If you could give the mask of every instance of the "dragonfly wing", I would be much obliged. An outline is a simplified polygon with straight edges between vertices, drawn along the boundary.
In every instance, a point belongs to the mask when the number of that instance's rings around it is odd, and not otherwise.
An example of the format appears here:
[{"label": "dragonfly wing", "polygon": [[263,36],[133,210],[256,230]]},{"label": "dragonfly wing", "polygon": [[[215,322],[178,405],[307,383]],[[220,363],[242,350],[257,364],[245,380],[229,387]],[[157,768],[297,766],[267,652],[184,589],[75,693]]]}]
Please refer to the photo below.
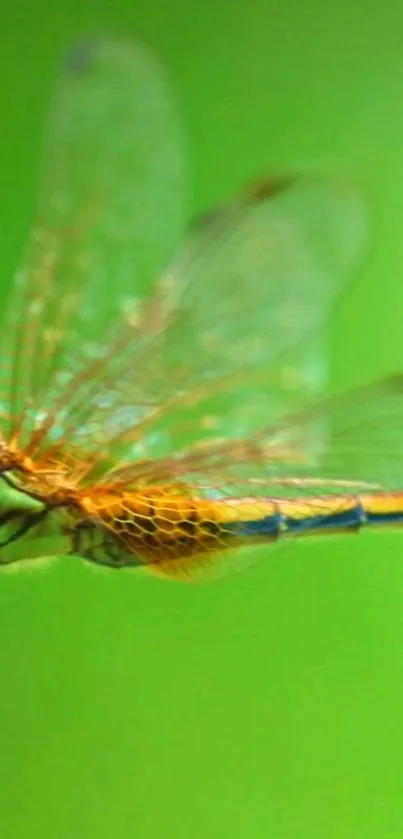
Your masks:
[{"label": "dragonfly wing", "polygon": [[345,281],[350,276],[362,251],[366,227],[364,207],[357,190],[342,179],[306,175],[274,180],[269,178],[228,207],[216,212],[190,243],[168,278],[177,302],[171,332],[166,333],[159,386],[166,381],[170,389],[176,378],[175,392],[190,396],[188,404],[200,418],[197,439],[204,437],[202,426],[207,412],[207,426],[213,424],[215,435],[239,436],[257,428],[268,414],[272,417],[322,389],[326,371],[323,330]]},{"label": "dragonfly wing", "polygon": [[368,491],[401,489],[403,481],[403,375],[399,373],[338,395],[315,400],[303,409],[283,415],[278,422],[263,426],[250,436],[208,441],[201,445],[196,445],[156,462],[150,461],[115,469],[112,475],[128,486],[139,475],[146,483],[167,482],[171,475],[179,484],[195,490],[216,491],[218,495],[261,497],[267,495],[279,496],[306,495],[314,498],[325,493],[356,493]]},{"label": "dragonfly wing", "polygon": [[362,386],[344,394],[327,399],[313,407],[300,417],[296,416],[290,424],[295,429],[299,426],[303,428],[309,423],[309,415],[316,415],[326,425],[328,443],[317,466],[324,480],[343,477],[355,481],[365,481],[386,490],[402,489],[403,482],[403,375],[398,373],[378,381]]},{"label": "dragonfly wing", "polygon": [[[143,463],[141,477],[137,475],[132,485],[132,475],[137,466],[115,471],[116,478],[122,481],[122,490],[135,489],[139,479],[154,486],[159,481],[163,484],[175,477],[179,491],[192,496],[196,505],[199,498],[206,498],[230,505],[234,521],[251,521],[250,536],[245,535],[244,544],[234,550],[223,550],[218,536],[216,551],[196,553],[190,557],[146,557],[144,564],[148,572],[173,579],[200,581],[221,577],[240,570],[266,557],[283,539],[277,540],[278,532],[267,530],[267,540],[263,546],[254,536],[258,531],[257,524],[268,516],[268,510],[285,500],[290,514],[299,519],[299,527],[290,536],[304,535],[304,522],[307,532],[312,532],[312,521],[318,516],[328,526],[351,506],[371,504],[371,497],[379,494],[383,512],[393,512],[397,509],[390,492],[401,491],[403,479],[403,446],[401,433],[403,417],[403,374],[397,374],[380,381],[360,387],[348,393],[318,400],[305,409],[284,417],[278,425],[262,427],[256,434],[244,439],[219,441],[200,447],[194,447],[164,461]],[[313,457],[313,448],[305,448],[306,440],[318,425],[327,430],[326,445]]]},{"label": "dragonfly wing", "polygon": [[175,109],[161,69],[146,47],[120,37],[94,37],[79,43],[66,60],[55,91],[45,147],[43,182],[36,221],[24,264],[16,279],[2,333],[1,362],[1,385],[4,415],[9,419],[9,429],[28,432],[38,425],[50,406],[85,367],[99,370],[111,328],[155,276],[160,272],[175,251],[183,221],[183,153]]},{"label": "dragonfly wing", "polygon": [[183,157],[174,108],[158,65],[144,48],[123,39],[101,38],[84,43],[69,57],[56,94],[46,154],[44,185],[38,220],[25,266],[17,281],[3,335],[1,381],[5,403],[4,431],[46,466],[58,455],[77,480],[91,479],[95,462],[99,477],[133,463],[152,457],[156,477],[165,469],[173,450],[187,461],[187,454],[225,435],[231,444],[278,420],[287,409],[316,392],[323,380],[322,336],[330,311],[361,254],[366,231],[365,209],[356,188],[344,178],[308,175],[266,179],[195,226],[176,259],[172,257],[181,224]]},{"label": "dragonfly wing", "polygon": [[[122,448],[115,459],[133,460],[139,457],[164,457],[171,451],[220,437],[236,438],[255,432],[260,426],[283,415],[286,409],[305,402],[322,388],[325,376],[324,330],[336,299],[362,252],[366,227],[363,203],[352,185],[337,179],[304,176],[281,181],[277,190],[270,178],[264,190],[250,192],[212,215],[206,224],[197,228],[181,256],[161,280],[158,300],[151,301],[148,324],[151,340],[129,345],[137,373],[128,376],[128,408],[121,407],[104,427],[112,442],[116,419],[116,441],[133,444]],[[132,422],[137,409],[137,423]]]},{"label": "dragonfly wing", "polygon": [[285,189],[248,194],[212,216],[208,223],[196,229],[187,246],[151,290],[150,295],[120,321],[115,339],[111,339],[95,377],[79,375],[70,398],[62,400],[62,422],[56,412],[56,423],[63,427],[66,443],[105,453],[105,460],[128,461],[145,456],[162,457],[174,449],[222,435],[237,436],[255,431],[267,418],[274,418],[318,390],[323,381],[323,330],[338,294],[361,253],[365,232],[363,206],[353,186],[337,180],[306,177],[292,179]]}]

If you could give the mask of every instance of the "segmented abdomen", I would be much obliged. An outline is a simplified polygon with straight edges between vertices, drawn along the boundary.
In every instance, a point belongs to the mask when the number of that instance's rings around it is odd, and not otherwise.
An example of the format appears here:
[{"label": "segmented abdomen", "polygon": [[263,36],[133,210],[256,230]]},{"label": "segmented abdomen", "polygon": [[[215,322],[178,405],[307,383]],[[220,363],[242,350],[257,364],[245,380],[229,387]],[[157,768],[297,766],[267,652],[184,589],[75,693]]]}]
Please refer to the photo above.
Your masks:
[{"label": "segmented abdomen", "polygon": [[[302,536],[356,531],[367,525],[395,525],[403,523],[403,493],[385,493],[312,497],[299,497],[284,499],[225,498],[214,500],[191,496],[168,488],[138,492],[90,494],[81,499],[81,507],[87,518],[81,525],[80,537],[76,546],[79,553],[92,561],[115,566],[145,565],[166,576],[194,578],[196,569],[220,563],[222,556],[230,548],[276,541],[282,536]],[[232,564],[237,567],[235,555]]]},{"label": "segmented abdomen", "polygon": [[[189,496],[155,490],[145,493],[122,493],[118,495],[108,494],[95,497],[91,496],[82,499],[82,509],[90,516],[92,521],[104,526],[117,537],[119,542],[128,554],[126,564],[152,563],[157,564],[171,560],[188,559],[203,554],[213,554],[229,546],[236,541],[237,534],[229,528],[219,515],[221,508],[217,503],[201,498],[193,499]],[[235,509],[232,518],[236,519]],[[131,552],[134,558],[128,558]]]}]

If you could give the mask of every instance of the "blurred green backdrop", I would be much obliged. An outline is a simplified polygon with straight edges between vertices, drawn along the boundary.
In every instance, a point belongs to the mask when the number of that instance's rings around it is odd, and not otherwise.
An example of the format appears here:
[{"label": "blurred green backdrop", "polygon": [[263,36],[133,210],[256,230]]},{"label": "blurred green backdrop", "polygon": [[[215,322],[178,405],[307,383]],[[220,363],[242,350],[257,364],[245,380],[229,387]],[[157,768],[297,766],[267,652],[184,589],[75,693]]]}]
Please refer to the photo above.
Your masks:
[{"label": "blurred green backdrop", "polygon": [[[116,574],[96,574],[80,562],[61,562],[49,571],[1,577],[0,826],[1,839],[93,839],[166,838],[219,839],[401,839],[403,833],[403,556],[400,536],[363,534],[357,538],[287,546],[252,571],[215,585],[190,587]],[[1,281],[4,288],[16,265],[29,222],[38,163],[40,132],[55,66],[65,48],[85,30],[111,28],[138,35],[156,48],[171,75],[186,128],[193,167],[195,204],[202,206],[219,199],[260,170],[311,163],[345,164],[357,171],[366,185],[375,220],[370,260],[345,302],[330,335],[334,384],[346,386],[402,365],[403,147],[403,3],[360,0],[335,4],[228,0],[131,2],[127,0],[72,0],[63,4],[19,1],[3,5],[0,38],[0,181]]]}]

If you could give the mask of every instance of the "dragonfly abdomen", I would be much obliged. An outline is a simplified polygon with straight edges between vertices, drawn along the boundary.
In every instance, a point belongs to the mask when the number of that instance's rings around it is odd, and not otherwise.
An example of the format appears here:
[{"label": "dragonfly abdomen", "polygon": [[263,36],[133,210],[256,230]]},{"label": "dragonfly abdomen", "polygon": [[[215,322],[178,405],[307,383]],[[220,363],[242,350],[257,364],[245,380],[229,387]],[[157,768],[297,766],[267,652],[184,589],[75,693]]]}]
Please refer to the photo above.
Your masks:
[{"label": "dragonfly abdomen", "polygon": [[117,539],[117,545],[121,544],[121,554],[116,565],[134,565],[152,563],[157,564],[170,560],[187,559],[200,554],[211,554],[225,547],[228,539],[233,545],[238,535],[220,524],[216,503],[202,498],[196,499],[169,487],[165,490],[157,488],[144,492],[128,492],[115,496],[111,494],[88,496],[81,499],[80,505],[92,522],[107,528]]},{"label": "dragonfly abdomen", "polygon": [[282,536],[306,536],[316,534],[333,534],[339,532],[356,532],[366,526],[397,526],[403,524],[403,493],[380,493],[351,496],[331,496],[313,499],[302,498],[267,500],[267,510],[265,515],[257,515],[259,509],[263,514],[264,502],[250,503],[250,516],[244,515],[247,511],[245,500],[241,501],[239,508],[242,517],[235,522],[228,523],[226,527],[237,534],[240,538],[261,541],[278,538]]},{"label": "dragonfly abdomen", "polygon": [[237,568],[237,560],[230,548],[271,543],[286,537],[356,532],[365,526],[383,525],[390,526],[403,524],[403,493],[385,493],[284,498],[222,498],[212,500],[177,492],[174,488],[161,489],[115,494],[109,493],[89,495],[81,499],[81,508],[86,518],[76,530],[73,552],[98,564],[105,564],[113,567],[144,566],[155,573],[174,578],[186,579],[207,578],[214,575],[223,563],[225,556],[232,557],[230,564]]}]

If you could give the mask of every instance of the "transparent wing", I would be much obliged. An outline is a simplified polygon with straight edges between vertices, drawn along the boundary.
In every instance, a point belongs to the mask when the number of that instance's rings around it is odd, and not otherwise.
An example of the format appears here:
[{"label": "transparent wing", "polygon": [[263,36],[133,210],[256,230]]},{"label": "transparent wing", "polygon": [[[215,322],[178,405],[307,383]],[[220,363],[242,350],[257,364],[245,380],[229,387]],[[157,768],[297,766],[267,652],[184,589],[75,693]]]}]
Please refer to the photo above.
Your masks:
[{"label": "transparent wing", "polygon": [[333,493],[340,494],[401,489],[403,485],[403,374],[397,374],[346,393],[314,401],[305,409],[283,416],[278,423],[261,427],[255,434],[245,437],[212,440],[157,461],[150,460],[111,470],[108,477],[127,486],[142,482],[146,484],[165,483],[173,479],[191,491],[234,497],[247,495],[257,500],[265,496],[284,497],[303,496],[315,503],[317,499]]},{"label": "transparent wing", "polygon": [[341,477],[356,482],[368,482],[387,490],[401,489],[403,485],[403,374],[397,373],[386,378],[363,386],[340,396],[325,401],[293,420],[290,426],[295,434],[298,426],[303,429],[310,422],[309,417],[315,414],[321,418],[322,424],[326,429],[327,442],[323,449],[318,465],[324,479],[332,480]]},{"label": "transparent wing", "polygon": [[50,388],[42,395],[41,404],[46,418],[35,434],[35,444],[57,437],[64,444],[94,452],[98,461],[102,450],[106,459],[132,460],[144,456],[162,457],[174,449],[218,435],[236,436],[252,432],[266,419],[278,416],[287,407],[316,392],[324,383],[322,332],[335,299],[363,244],[364,226],[359,200],[351,187],[337,182],[300,178],[274,189],[272,183],[223,209],[190,236],[189,244],[145,299],[130,307],[126,318],[113,325],[100,357],[71,374],[70,383],[55,396]]},{"label": "transparent wing", "polygon": [[[116,478],[118,490],[137,489],[143,485],[176,481],[177,492],[192,496],[197,506],[197,499],[207,498],[231,504],[233,521],[248,521],[248,511],[253,522],[268,515],[268,508],[285,501],[289,514],[300,520],[300,525],[291,538],[312,533],[312,520],[319,518],[323,524],[323,533],[332,532],[331,522],[341,513],[360,503],[366,505],[379,494],[379,509],[386,513],[396,511],[395,498],[387,493],[403,491],[403,446],[401,433],[403,417],[403,374],[398,374],[342,395],[318,401],[305,410],[284,417],[279,424],[263,428],[250,438],[212,442],[198,449],[194,448],[158,462],[150,461],[112,472],[109,478]],[[180,548],[175,545],[171,555],[147,555],[142,560],[146,571],[168,578],[193,582],[215,579],[241,570],[272,554],[273,548],[284,542],[268,536],[267,543],[254,544],[252,527],[242,547],[225,551],[219,533],[215,551],[196,553],[190,557],[182,556]],[[117,555],[122,562],[130,562],[125,546],[116,539]],[[185,522],[182,529],[188,540],[192,530]],[[315,448],[318,438],[314,430],[320,427],[320,446]],[[311,436],[313,444],[308,448],[305,443]],[[100,527],[99,540],[103,539]]]},{"label": "transparent wing", "polygon": [[43,181],[36,222],[23,267],[16,278],[1,338],[1,399],[10,430],[33,429],[51,401],[67,387],[73,376],[86,367],[98,369],[111,324],[116,322],[129,303],[160,272],[174,252],[183,222],[183,154],[175,110],[161,68],[147,49],[135,42],[113,36],[93,38],[79,43],[66,60],[55,91],[45,146]]},{"label": "transparent wing", "polygon": [[253,433],[261,425],[282,415],[286,409],[307,400],[322,390],[326,380],[326,356],[323,331],[344,282],[351,274],[361,253],[366,229],[364,208],[357,191],[342,179],[308,176],[267,179],[242,196],[234,203],[212,214],[200,228],[168,275],[171,294],[177,293],[172,323],[165,332],[157,382],[158,391],[169,403],[175,393],[172,408],[176,411],[177,425],[163,415],[160,423],[153,421],[151,454],[164,454],[172,445],[176,449],[185,443],[208,441],[212,436],[238,437]]},{"label": "transparent wing", "polygon": [[336,298],[361,253],[366,230],[365,212],[355,187],[341,178],[306,176],[268,179],[217,211],[191,231],[187,244],[172,258],[180,221],[182,159],[174,112],[158,67],[140,46],[109,37],[84,43],[69,58],[55,100],[45,162],[45,183],[37,226],[24,270],[19,276],[5,329],[2,352],[5,434],[17,438],[27,452],[48,463],[59,456],[78,479],[109,473],[112,464],[123,466],[152,457],[156,474],[173,450],[179,453],[224,436],[235,440],[249,436],[322,387],[324,376],[323,329]]},{"label": "transparent wing", "polygon": [[[304,519],[307,519],[307,534],[311,531],[310,517],[319,516],[323,519],[345,509],[349,502],[356,503],[357,496],[386,492],[383,511],[388,512],[388,491],[402,488],[403,445],[401,431],[403,415],[403,374],[396,375],[342,395],[318,401],[305,410],[283,418],[280,424],[263,428],[251,438],[211,442],[156,461],[137,463],[110,471],[109,491],[113,483],[117,499],[129,490],[138,494],[149,485],[155,490],[157,485],[169,484],[164,491],[168,511],[170,495],[193,496],[196,510],[199,498],[231,500],[233,521],[247,520],[249,508],[252,521],[268,515],[267,501],[286,499],[290,514],[299,517],[301,522],[298,535],[304,535]],[[164,577],[188,581],[210,580],[239,571],[270,555],[279,542],[255,545],[253,539],[245,537],[244,546],[225,551],[219,532],[211,549],[199,552],[191,550],[186,556],[186,549],[193,532],[194,523],[182,523],[185,537],[183,548],[179,539],[165,554],[149,552],[136,556],[121,537],[121,514],[115,532],[113,516],[84,523],[88,530],[88,547],[80,540],[81,555],[91,561],[116,567],[134,566]],[[59,526],[53,515],[41,525],[38,539],[20,539],[0,550],[0,563],[7,564],[31,557],[61,553],[77,553],[74,521],[68,529]],[[313,448],[305,448],[306,439],[318,424],[327,429],[326,446],[321,445],[320,453],[312,457]],[[26,510],[21,512],[23,523],[28,515]]]}]

